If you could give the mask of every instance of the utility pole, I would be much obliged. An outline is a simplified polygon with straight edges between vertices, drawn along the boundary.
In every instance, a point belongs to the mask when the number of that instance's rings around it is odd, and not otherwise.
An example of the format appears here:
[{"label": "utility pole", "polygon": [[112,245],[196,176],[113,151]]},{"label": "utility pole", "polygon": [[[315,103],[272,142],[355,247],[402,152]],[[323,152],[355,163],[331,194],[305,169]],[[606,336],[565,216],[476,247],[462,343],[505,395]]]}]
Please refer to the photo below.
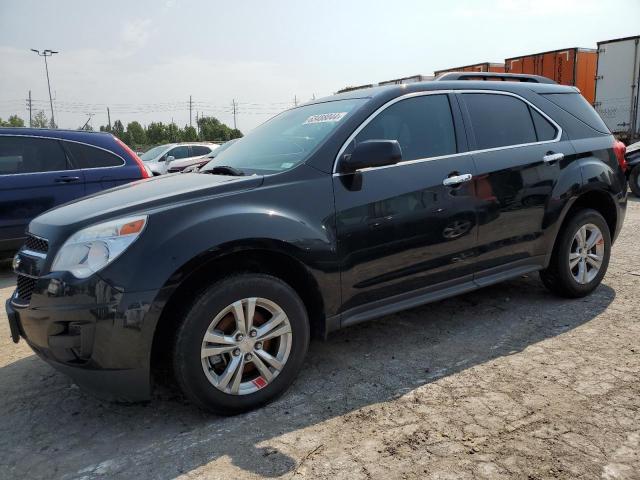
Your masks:
[{"label": "utility pole", "polygon": [[297,108],[298,103],[297,99],[297,95],[294,95],[294,106],[296,106]]},{"label": "utility pole", "polygon": [[29,90],[29,93],[27,101],[27,107],[29,111],[29,126],[31,129],[32,125],[32,103],[31,90]]},{"label": "utility pole", "polygon": [[88,113],[88,118],[84,125],[83,126],[80,130],[85,130],[90,122],[93,115],[92,113]]},{"label": "utility pole", "polygon": [[199,116],[199,112],[196,112],[196,124],[197,134],[199,138],[200,133]]},{"label": "utility pole", "polygon": [[51,91],[50,85],[50,81],[48,69],[47,57],[50,57],[55,54],[60,53],[49,49],[43,50],[42,54],[39,50],[33,49],[30,50],[34,52],[39,56],[44,57],[45,67],[48,86],[48,90],[49,94],[51,111],[51,124],[52,128],[55,125],[54,112]]},{"label": "utility pole", "polygon": [[112,129],[111,127],[110,112],[109,107],[107,107],[108,123],[108,130],[110,133]]},{"label": "utility pole", "polygon": [[236,102],[234,98],[232,102],[233,110],[233,115],[234,125],[234,129],[237,129],[237,123],[236,119],[237,113]]},{"label": "utility pole", "polygon": [[192,127],[192,97],[190,94],[189,103],[190,121],[190,127]]}]

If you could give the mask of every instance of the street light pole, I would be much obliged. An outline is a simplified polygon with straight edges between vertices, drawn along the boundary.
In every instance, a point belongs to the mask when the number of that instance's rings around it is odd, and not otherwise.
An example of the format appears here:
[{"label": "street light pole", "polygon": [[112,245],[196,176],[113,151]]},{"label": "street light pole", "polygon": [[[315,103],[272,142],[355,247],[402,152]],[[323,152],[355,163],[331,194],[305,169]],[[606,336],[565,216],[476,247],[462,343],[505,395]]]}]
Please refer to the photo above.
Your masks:
[{"label": "street light pole", "polygon": [[54,112],[51,91],[50,85],[50,81],[48,69],[47,57],[49,57],[55,54],[59,53],[59,52],[48,49],[41,51],[34,49],[30,50],[34,52],[39,56],[44,57],[45,67],[47,80],[49,97],[50,101],[51,115],[51,127],[55,126]]}]

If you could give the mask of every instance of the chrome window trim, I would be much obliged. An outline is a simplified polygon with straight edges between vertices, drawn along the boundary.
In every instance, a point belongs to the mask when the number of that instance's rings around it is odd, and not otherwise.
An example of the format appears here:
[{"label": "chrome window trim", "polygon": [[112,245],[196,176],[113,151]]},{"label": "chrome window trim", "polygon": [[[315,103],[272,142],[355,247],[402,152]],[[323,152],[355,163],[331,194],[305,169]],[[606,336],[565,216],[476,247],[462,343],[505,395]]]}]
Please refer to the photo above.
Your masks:
[{"label": "chrome window trim", "polygon": [[117,165],[104,167],[93,167],[46,171],[36,172],[14,173],[9,174],[7,173],[0,173],[0,177],[22,175],[30,175],[48,173],[75,172],[86,170],[98,169],[99,168],[103,169],[120,168],[128,164],[126,160],[118,154],[110,150],[88,143],[75,140],[69,140],[56,137],[50,137],[38,135],[8,134],[0,133],[0,138],[5,137],[40,138],[38,139],[55,140],[62,142],[69,142],[83,145],[105,151],[106,152],[118,158],[123,162],[121,165]]},{"label": "chrome window trim", "polygon": [[556,130],[557,134],[554,139],[485,149],[469,150],[465,152],[459,152],[451,154],[433,157],[428,157],[404,161],[395,164],[376,167],[371,167],[357,170],[361,172],[395,167],[459,156],[489,152],[529,146],[546,144],[559,142],[562,136],[563,132],[562,128],[544,112],[531,102],[519,95],[511,92],[488,90],[477,90],[473,89],[455,90],[448,89],[446,90],[435,90],[409,93],[395,98],[389,101],[380,107],[362,122],[358,128],[349,136],[340,149],[334,161],[333,176],[351,175],[348,173],[338,173],[338,167],[339,161],[347,147],[362,130],[375,118],[382,112],[392,105],[400,101],[410,98],[428,95],[443,94],[486,94],[505,95],[514,97],[522,101],[530,107],[534,109],[553,125]]}]

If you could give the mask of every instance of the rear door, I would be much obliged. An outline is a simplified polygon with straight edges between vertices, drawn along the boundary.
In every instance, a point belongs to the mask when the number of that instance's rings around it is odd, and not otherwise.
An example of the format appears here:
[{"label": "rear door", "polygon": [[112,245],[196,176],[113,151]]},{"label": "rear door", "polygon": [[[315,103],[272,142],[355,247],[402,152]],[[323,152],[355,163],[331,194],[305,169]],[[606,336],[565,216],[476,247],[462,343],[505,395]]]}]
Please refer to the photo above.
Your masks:
[{"label": "rear door", "polygon": [[165,158],[173,157],[173,159],[170,163],[165,160],[165,173],[172,171],[178,171],[187,166],[192,155],[191,151],[191,147],[187,145],[180,145],[173,148],[168,152],[166,153]]},{"label": "rear door", "polygon": [[136,167],[127,165],[124,159],[118,155],[103,148],[88,144],[70,141],[63,141],[64,146],[75,165],[81,168],[85,178],[86,190],[87,195],[120,185],[140,178],[139,169]]},{"label": "rear door", "polygon": [[[362,127],[344,153],[348,154],[357,143],[367,140],[380,139],[398,140],[402,149],[402,162],[392,166],[365,169],[354,174],[334,174],[338,254],[342,261],[342,287],[344,310],[359,307],[370,311],[372,302],[383,303],[396,301],[386,299],[401,294],[412,296],[413,292],[450,281],[461,281],[472,273],[471,256],[476,243],[476,207],[472,181],[449,185],[442,184],[449,176],[466,174],[469,181],[474,173],[472,157],[464,152],[464,134],[456,136],[455,124],[462,120],[454,97],[453,111],[450,97],[445,93],[411,96],[390,105]],[[458,122],[454,122],[454,111]]]},{"label": "rear door", "polygon": [[10,250],[19,246],[25,236],[25,231],[29,222],[38,215],[56,206],[83,196],[85,192],[82,170],[73,168],[60,142],[56,139],[40,138],[25,136],[2,136],[0,138],[0,250]]},{"label": "rear door", "polygon": [[203,164],[207,162],[202,160],[203,156],[211,153],[211,148],[203,145],[193,145],[189,146],[190,151],[187,158],[175,160],[169,165],[168,172],[175,172],[184,170],[188,166]]},{"label": "rear door", "polygon": [[479,210],[478,253],[478,271],[505,265],[536,265],[547,252],[541,238],[544,227],[544,218],[561,170],[574,150],[569,141],[561,140],[561,130],[554,122],[528,102],[517,95],[491,91],[458,93],[460,99],[469,133],[477,175],[475,179]]}]

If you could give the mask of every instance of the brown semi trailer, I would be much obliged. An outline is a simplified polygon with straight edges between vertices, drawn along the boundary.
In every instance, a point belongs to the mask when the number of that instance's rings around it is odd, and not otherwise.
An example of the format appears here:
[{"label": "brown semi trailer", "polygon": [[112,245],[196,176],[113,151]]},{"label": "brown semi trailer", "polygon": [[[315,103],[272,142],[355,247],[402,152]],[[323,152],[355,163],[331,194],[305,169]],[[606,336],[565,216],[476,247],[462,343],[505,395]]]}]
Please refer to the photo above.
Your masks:
[{"label": "brown semi trailer", "polygon": [[597,64],[597,50],[593,49],[573,48],[564,49],[510,58],[505,59],[505,73],[519,73],[540,75],[551,79],[560,84],[576,86],[589,103],[593,104],[595,100],[595,83]]},{"label": "brown semi trailer", "polygon": [[501,63],[495,63],[485,62],[481,63],[459,67],[440,70],[434,72],[434,75],[437,76],[444,73],[455,72],[486,72],[505,73],[505,65]]}]

